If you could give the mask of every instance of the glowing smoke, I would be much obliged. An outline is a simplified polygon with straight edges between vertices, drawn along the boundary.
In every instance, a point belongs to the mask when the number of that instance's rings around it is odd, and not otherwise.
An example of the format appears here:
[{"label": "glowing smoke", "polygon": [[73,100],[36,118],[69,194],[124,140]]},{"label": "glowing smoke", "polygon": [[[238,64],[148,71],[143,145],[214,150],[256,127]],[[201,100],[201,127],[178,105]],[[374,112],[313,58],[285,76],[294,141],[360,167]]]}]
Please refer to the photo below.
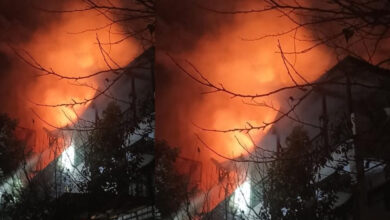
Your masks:
[{"label": "glowing smoke", "polygon": [[[160,139],[166,139],[169,144],[180,147],[183,156],[202,161],[202,173],[201,188],[206,189],[217,184],[217,174],[214,164],[210,162],[211,156],[223,163],[224,159],[211,152],[199,142],[194,134],[199,134],[203,141],[220,154],[232,158],[245,154],[254,146],[248,135],[238,132],[223,133],[205,132],[196,127],[221,130],[247,127],[248,123],[254,126],[263,125],[263,122],[270,122],[278,115],[276,111],[266,108],[256,107],[242,103],[251,100],[244,100],[221,93],[214,93],[206,95],[200,93],[210,91],[192,80],[179,70],[164,53],[168,53],[187,69],[197,76],[185,60],[189,61],[209,80],[217,85],[222,84],[226,89],[240,93],[251,94],[266,92],[274,89],[293,84],[284,66],[278,46],[279,42],[283,50],[288,51],[300,50],[308,46],[309,42],[301,41],[294,41],[294,36],[310,35],[309,31],[302,30],[297,33],[292,33],[283,37],[271,37],[256,41],[248,41],[243,38],[255,38],[261,35],[272,33],[279,33],[294,26],[291,21],[275,12],[259,14],[231,15],[223,15],[200,9],[199,5],[209,8],[226,10],[262,8],[261,4],[249,1],[239,4],[228,1],[193,1],[184,3],[177,3],[173,8],[166,9],[167,14],[162,13],[160,24],[160,41],[161,54],[157,54],[157,68],[160,72],[157,81],[162,83],[157,85],[156,109],[157,117],[156,137]],[[307,81],[314,81],[333,61],[325,48],[320,47],[308,53],[297,56],[286,56]],[[275,97],[268,97],[261,100],[273,105],[277,109],[282,101]],[[267,130],[249,132],[256,144]],[[168,14],[169,10],[177,10],[176,17],[172,18],[173,14]],[[171,33],[175,33],[175,43],[171,41]],[[301,84],[302,80],[295,76]]]},{"label": "glowing smoke", "polygon": [[[22,7],[24,2],[5,2],[7,10],[18,9],[23,10],[27,18],[20,17],[16,14],[2,13],[2,20],[9,30],[9,36],[3,36],[0,52],[8,59],[7,68],[3,68],[4,76],[1,81],[6,89],[1,92],[1,100],[4,104],[1,110],[18,119],[20,126],[36,131],[36,139],[33,151],[39,153],[47,149],[49,145],[48,134],[56,129],[73,124],[88,106],[96,93],[95,88],[104,89],[103,79],[112,80],[114,73],[107,73],[94,77],[76,80],[68,79],[52,75],[48,75],[31,67],[20,59],[16,58],[14,53],[8,45],[15,49],[18,54],[31,63],[66,77],[81,77],[111,68],[124,67],[141,52],[137,42],[131,39],[115,44],[110,44],[123,38],[123,32],[120,24],[107,25],[112,22],[98,11],[92,10],[68,13],[57,13],[45,12],[36,8],[42,8],[59,11],[85,8],[83,1],[74,0],[54,3],[49,2],[29,2],[32,6],[28,8]],[[67,141],[59,140],[57,157],[66,146]],[[42,158],[41,167],[53,159],[53,154],[47,158]]]}]

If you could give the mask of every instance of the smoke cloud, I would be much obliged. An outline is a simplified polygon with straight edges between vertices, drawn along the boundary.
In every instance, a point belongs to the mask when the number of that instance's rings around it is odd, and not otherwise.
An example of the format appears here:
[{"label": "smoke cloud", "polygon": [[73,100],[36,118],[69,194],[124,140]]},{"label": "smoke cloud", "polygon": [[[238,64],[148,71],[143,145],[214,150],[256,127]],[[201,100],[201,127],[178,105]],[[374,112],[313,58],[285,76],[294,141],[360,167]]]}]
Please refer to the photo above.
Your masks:
[{"label": "smoke cloud", "polygon": [[[70,80],[51,75],[47,75],[23,61],[25,59],[31,63],[39,65],[67,77],[78,77],[109,69],[108,64],[114,68],[124,67],[132,61],[142,50],[135,40],[129,39],[117,44],[111,44],[123,38],[121,24],[113,24],[101,13],[95,10],[65,13],[62,11],[70,11],[88,7],[81,0],[64,1],[7,1],[0,2],[0,27],[4,30],[0,35],[0,100],[2,104],[0,111],[8,114],[19,121],[19,126],[36,132],[36,141],[34,151],[41,152],[47,148],[47,131],[52,131],[72,123],[88,106],[90,102],[80,105],[62,105],[67,103],[81,102],[94,97],[97,88],[101,89],[105,86],[101,81],[114,79],[113,74],[109,73],[96,77],[79,80]],[[61,105],[60,107],[49,107],[44,105],[54,106]],[[16,55],[18,54],[24,58],[22,59]]]},{"label": "smoke cloud", "polygon": [[[312,34],[308,30],[302,29],[298,32],[282,36],[253,40],[267,34],[277,34],[293,27],[291,21],[276,12],[245,14],[219,14],[206,9],[213,9],[222,11],[245,10],[265,7],[257,1],[184,1],[176,2],[165,0],[160,3],[158,20],[156,66],[158,72],[156,90],[156,138],[165,140],[172,146],[178,146],[181,150],[181,156],[202,162],[201,188],[206,189],[218,183],[218,174],[212,158],[223,164],[226,160],[212,152],[198,140],[197,135],[214,150],[225,157],[232,158],[247,154],[253,146],[252,138],[255,143],[259,142],[262,136],[268,132],[269,127],[264,130],[250,132],[250,137],[242,132],[217,133],[204,131],[198,127],[221,130],[248,127],[248,124],[259,126],[266,122],[270,122],[276,117],[277,112],[268,108],[249,105],[250,99],[246,100],[221,93],[201,94],[210,90],[200,85],[185,74],[170,59],[168,54],[189,71],[197,75],[186,61],[190,62],[208,79],[217,85],[222,84],[226,89],[240,93],[249,94],[258,94],[293,84],[286,70],[279,50],[278,45],[285,51],[297,51],[308,46],[309,42],[294,40],[300,36]],[[306,80],[312,81],[318,78],[335,61],[325,47],[319,47],[308,53],[297,56],[285,55]],[[288,99],[272,96],[257,101],[272,104],[276,109],[288,103]],[[223,198],[213,198],[213,205]],[[295,75],[296,82],[305,83]]]}]

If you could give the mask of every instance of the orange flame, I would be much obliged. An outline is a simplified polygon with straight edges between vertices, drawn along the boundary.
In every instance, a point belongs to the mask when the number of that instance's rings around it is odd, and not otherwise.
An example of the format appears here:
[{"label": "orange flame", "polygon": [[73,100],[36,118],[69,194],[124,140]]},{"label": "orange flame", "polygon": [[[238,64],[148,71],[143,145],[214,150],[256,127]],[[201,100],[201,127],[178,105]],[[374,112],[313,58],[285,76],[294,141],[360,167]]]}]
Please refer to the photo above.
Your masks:
[{"label": "orange flame", "polygon": [[[128,40],[124,41],[119,44],[108,44],[117,41],[125,36],[118,34],[121,30],[118,24],[98,30],[92,30],[104,26],[110,22],[102,15],[95,11],[86,11],[86,12],[63,14],[60,22],[53,25],[47,30],[36,33],[32,40],[25,47],[42,66],[66,77],[79,77],[86,76],[98,71],[109,69],[109,65],[113,68],[124,67],[139,53],[139,49],[135,42]],[[92,77],[79,80],[68,80],[59,78],[55,76],[42,76],[30,85],[30,99],[34,102],[46,105],[58,105],[68,103],[81,102],[93,98],[96,91],[90,87],[96,88],[100,85],[96,77]],[[42,116],[45,121],[58,127],[62,127],[75,121],[80,114],[85,110],[90,102],[88,102],[83,105],[63,106],[58,108],[42,107],[37,109],[38,114]],[[82,6],[72,5],[68,8],[82,8]],[[100,42],[103,50],[100,49],[98,42]],[[79,86],[87,83],[88,86]]]},{"label": "orange flame", "polygon": [[[254,14],[236,15],[229,25],[222,26],[215,32],[219,35],[205,34],[190,51],[173,54],[173,57],[179,57],[190,61],[208,80],[216,85],[222,84],[224,88],[237,93],[248,94],[260,94],[293,84],[284,66],[278,46],[279,42],[283,51],[289,51],[300,50],[310,46],[311,42],[295,40],[293,39],[312,34],[307,30],[302,29],[296,33],[292,33],[285,36],[271,37],[252,41],[247,38],[255,38],[260,35],[281,33],[295,26],[286,17],[282,17],[276,12]],[[270,126],[262,130],[249,131],[250,137],[245,132],[206,132],[188,124],[193,122],[200,127],[215,130],[221,130],[250,127],[248,125],[261,126],[274,120],[278,112],[269,108],[249,105],[245,102],[251,102],[251,99],[233,98],[227,94],[215,93],[208,94],[199,98],[201,91],[210,91],[187,78],[183,78],[184,82],[172,82],[176,85],[165,98],[171,103],[181,102],[168,120],[180,122],[176,127],[181,128],[180,133],[172,131],[164,131],[164,129],[172,129],[170,124],[160,125],[160,138],[167,139],[172,145],[181,147],[184,156],[193,158],[202,162],[203,172],[201,187],[205,190],[216,185],[217,181],[214,164],[210,162],[210,158],[214,158],[223,163],[226,159],[205,148],[195,137],[194,133],[199,134],[204,142],[217,153],[225,157],[232,158],[248,154],[266,133]],[[305,54],[293,55],[285,55],[307,81],[312,81],[322,74],[332,62],[327,50],[323,47],[319,47]],[[255,100],[268,103],[276,109],[285,101],[273,96]],[[251,9],[264,7],[258,3],[250,4],[245,7]],[[295,74],[295,79],[300,83],[305,83]],[[194,141],[201,150],[194,150]],[[216,205],[218,201],[213,203],[212,208]],[[232,15],[219,15],[223,16],[234,16]],[[175,95],[180,93],[182,97]]]},{"label": "orange flame", "polygon": [[[103,79],[111,77],[115,74],[109,72],[97,76],[78,79],[69,79],[65,77],[84,77],[100,71],[124,67],[140,53],[140,48],[134,40],[127,39],[118,43],[114,43],[124,38],[122,27],[118,24],[113,24],[102,14],[93,10],[80,12],[55,14],[61,17],[58,22],[54,22],[47,29],[36,31],[30,41],[20,46],[30,53],[33,58],[39,65],[64,77],[37,72],[43,76],[38,77],[27,85],[27,99],[31,101],[30,107],[40,119],[35,121],[34,129],[38,132],[34,152],[42,152],[48,149],[47,133],[42,131],[42,127],[52,131],[76,122],[78,117],[82,115],[95,96],[97,88],[104,88]],[[64,8],[85,8],[85,5],[76,4],[72,1]],[[42,168],[55,157],[50,156],[43,159]],[[64,141],[59,145],[67,145],[60,147],[60,153],[70,144]],[[32,120],[24,120],[27,125]]]}]

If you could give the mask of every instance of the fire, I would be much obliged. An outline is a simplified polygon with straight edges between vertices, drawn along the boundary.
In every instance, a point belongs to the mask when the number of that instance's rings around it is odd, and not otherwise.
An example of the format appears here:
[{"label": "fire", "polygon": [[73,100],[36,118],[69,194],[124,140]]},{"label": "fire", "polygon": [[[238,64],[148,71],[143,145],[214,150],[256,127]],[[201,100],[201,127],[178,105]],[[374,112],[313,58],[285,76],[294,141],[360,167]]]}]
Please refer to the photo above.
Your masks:
[{"label": "fire", "polygon": [[[59,23],[53,25],[46,30],[38,32],[34,35],[33,40],[24,46],[42,66],[66,77],[82,77],[103,70],[111,68],[125,67],[139,52],[139,48],[134,41],[128,40],[122,42],[116,45],[109,43],[120,40],[124,36],[119,34],[121,27],[117,24],[112,25],[109,33],[109,27],[96,30],[92,30],[104,26],[110,22],[101,14],[95,11],[86,11],[86,12],[63,14]],[[29,97],[33,102],[45,105],[53,105],[70,104],[56,108],[32,106],[43,119],[56,127],[62,127],[76,121],[78,116],[87,108],[91,100],[97,91],[92,88],[98,88],[102,77],[93,77],[77,80],[62,79],[55,76],[50,75],[48,76],[42,76],[30,85],[31,94]],[[68,8],[83,8],[83,6],[71,4]],[[104,75],[104,77],[110,77],[109,73]],[[72,103],[80,103],[85,102],[81,104],[72,105]]]},{"label": "fire", "polygon": [[[298,51],[309,47],[312,42],[296,40],[312,34],[307,30],[301,29],[296,33],[292,33],[284,36],[270,37],[259,40],[250,40],[263,35],[281,33],[295,26],[286,16],[281,16],[276,12],[268,12],[266,13],[235,15],[214,15],[221,16],[217,18],[211,17],[204,25],[224,23],[210,34],[194,37],[197,41],[188,51],[172,52],[171,56],[180,61],[184,59],[189,60],[208,80],[216,85],[221,85],[228,90],[244,94],[260,94],[294,84],[288,75],[280,53],[279,44],[284,52]],[[220,92],[203,95],[199,93],[212,90],[201,86],[187,77],[184,76],[177,81],[173,82],[175,88],[168,90],[164,103],[181,102],[174,107],[168,106],[175,109],[173,114],[167,114],[170,121],[178,121],[177,127],[182,128],[179,135],[173,131],[164,131],[172,128],[169,123],[157,128],[161,138],[167,139],[172,145],[181,147],[183,155],[188,157],[196,152],[192,147],[194,142],[201,150],[197,157],[203,164],[202,188],[206,190],[216,185],[215,165],[210,162],[210,158],[214,158],[222,163],[228,161],[226,158],[235,158],[242,155],[247,155],[266,133],[271,126],[249,132],[222,132],[204,131],[198,127],[213,130],[226,130],[238,128],[246,128],[250,126],[262,126],[273,121],[279,113],[271,108],[249,105],[253,100],[234,97]],[[319,47],[307,53],[295,56],[291,54],[284,54],[287,58],[307,81],[313,81],[323,73],[333,61],[324,47]],[[277,110],[282,103],[289,101],[276,96],[270,96],[254,100],[258,103],[265,102]],[[239,6],[244,9],[263,8],[261,4],[248,1]],[[194,133],[198,134],[205,143],[222,157],[207,149],[194,137]],[[299,83],[305,82],[293,73],[295,80]],[[175,74],[179,74],[178,68],[173,65],[169,69],[175,69]],[[192,67],[185,66],[185,62],[181,62],[190,72]],[[215,181],[210,181],[211,176],[214,176]],[[170,64],[168,59],[164,63]],[[174,95],[180,93],[181,97]],[[210,8],[218,7],[214,5]],[[158,96],[156,101],[160,101]]]},{"label": "fire", "polygon": [[[27,66],[26,70],[38,75],[25,85],[26,92],[25,99],[29,108],[34,112],[32,125],[31,119],[21,115],[21,126],[34,129],[38,135],[34,150],[37,154],[43,152],[49,147],[47,132],[56,132],[65,126],[74,124],[92,102],[97,93],[97,89],[101,89],[108,85],[102,82],[115,76],[109,72],[91,77],[84,77],[100,71],[124,67],[132,61],[141,51],[135,40],[127,39],[119,43],[111,43],[121,40],[124,36],[120,24],[113,24],[102,14],[97,11],[92,10],[80,12],[53,14],[53,16],[60,16],[60,18],[47,27],[38,30],[29,41],[17,46],[31,54],[32,59],[26,58],[33,63],[37,62],[44,68],[62,76],[57,76],[43,72],[35,71]],[[81,2],[71,1],[63,8],[67,10],[86,7]],[[45,155],[39,165],[44,168],[56,155]],[[58,142],[59,148],[56,157],[69,146],[68,140]],[[82,77],[79,79],[71,79],[71,77]]]}]

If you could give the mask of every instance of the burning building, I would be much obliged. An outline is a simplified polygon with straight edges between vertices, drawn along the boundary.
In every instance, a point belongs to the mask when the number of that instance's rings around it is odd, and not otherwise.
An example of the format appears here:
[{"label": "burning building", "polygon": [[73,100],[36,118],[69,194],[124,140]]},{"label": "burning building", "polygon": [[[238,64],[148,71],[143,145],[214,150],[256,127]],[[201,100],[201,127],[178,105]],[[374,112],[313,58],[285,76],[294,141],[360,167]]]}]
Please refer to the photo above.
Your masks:
[{"label": "burning building", "polygon": [[[33,154],[31,158],[27,158],[26,164],[20,166],[19,170],[1,186],[2,194],[16,193],[19,197],[18,191],[22,196],[24,191],[34,189],[39,197],[46,198],[49,202],[60,203],[62,208],[53,213],[59,218],[65,219],[70,218],[81,218],[85,215],[92,216],[106,215],[108,210],[110,216],[126,216],[130,218],[142,217],[148,219],[157,214],[154,208],[153,191],[154,157],[153,149],[154,129],[154,81],[153,70],[154,48],[150,48],[141,55],[132,61],[120,74],[120,78],[111,84],[106,77],[100,77],[103,86],[105,81],[109,85],[99,90],[107,89],[99,96],[95,97],[84,111],[79,115],[75,121],[62,128],[52,129],[46,129],[47,146],[40,146],[43,150],[38,154]],[[125,123],[126,143],[134,154],[139,155],[139,168],[137,176],[128,187],[128,197],[119,200],[111,195],[101,195],[95,198],[86,192],[85,186],[90,178],[91,174],[85,163],[86,156],[88,149],[85,144],[88,140],[88,136],[95,130],[108,128],[100,128],[98,123],[104,115],[104,110],[111,102],[115,102],[124,118],[120,123]],[[35,135],[36,131],[30,129],[20,128],[17,135],[28,144],[30,149],[34,149],[35,145],[40,143],[36,141]],[[66,209],[72,206],[72,212]],[[128,160],[133,160],[129,156]]]},{"label": "burning building", "polygon": [[[2,185],[2,204],[10,204],[15,198],[5,193],[11,191],[22,192],[21,199],[29,199],[27,192],[37,182],[45,184],[38,197],[47,196],[47,203],[67,192],[76,192],[75,187],[82,188],[74,182],[79,178],[64,180],[65,177],[76,176],[78,165],[83,164],[81,148],[98,124],[103,122],[106,106],[113,102],[113,112],[121,112],[122,118],[126,118],[126,145],[133,144],[143,138],[153,139],[153,114],[154,83],[153,68],[154,50],[146,43],[149,31],[142,33],[143,39],[137,41],[129,32],[141,23],[146,25],[142,19],[130,23],[113,21],[124,15],[107,11],[99,11],[98,7],[105,7],[107,2],[79,1],[29,1],[1,1],[0,26],[5,29],[0,38],[1,69],[2,75],[0,82],[2,86],[1,97],[2,104],[1,111],[18,120],[18,126],[15,130],[15,135],[27,145],[26,149],[30,154],[25,156],[14,174],[7,176]],[[143,153],[150,156],[143,162],[150,174],[153,161],[149,147]],[[126,8],[139,6],[118,1],[116,6]],[[154,19],[148,16],[147,21]],[[51,189],[45,191],[46,186]],[[144,131],[152,136],[145,135]],[[61,180],[62,185],[57,184]]]},{"label": "burning building", "polygon": [[[386,69],[379,68],[353,57],[346,57],[311,84],[280,95],[281,99],[290,100],[291,105],[281,106],[277,119],[268,133],[254,149],[247,156],[225,163],[232,164],[249,164],[246,170],[247,174],[242,184],[210,213],[211,218],[221,218],[234,219],[241,216],[247,219],[259,219],[262,213],[269,214],[270,210],[264,211],[265,185],[260,182],[264,181],[268,164],[278,163],[278,159],[282,160],[283,152],[289,151],[285,141],[296,126],[303,127],[307,131],[310,142],[315,143],[310,151],[316,154],[326,151],[326,158],[319,169],[315,173],[316,177],[313,181],[318,185],[339,184],[339,188],[335,189],[335,199],[331,206],[331,213],[337,215],[336,219],[350,219],[357,215],[366,218],[385,219],[389,218],[389,196],[388,189],[390,184],[387,172],[389,152],[389,139],[387,134],[389,127],[389,94],[390,72]],[[309,89],[313,91],[294,108],[294,105]],[[364,199],[361,208],[365,210],[363,214],[356,212],[357,203]],[[283,215],[287,215],[288,207],[278,211]],[[310,201],[305,207],[308,211],[311,205]],[[335,138],[343,135],[343,140]],[[295,109],[286,114],[291,108]],[[308,151],[305,157],[309,157]]]}]

